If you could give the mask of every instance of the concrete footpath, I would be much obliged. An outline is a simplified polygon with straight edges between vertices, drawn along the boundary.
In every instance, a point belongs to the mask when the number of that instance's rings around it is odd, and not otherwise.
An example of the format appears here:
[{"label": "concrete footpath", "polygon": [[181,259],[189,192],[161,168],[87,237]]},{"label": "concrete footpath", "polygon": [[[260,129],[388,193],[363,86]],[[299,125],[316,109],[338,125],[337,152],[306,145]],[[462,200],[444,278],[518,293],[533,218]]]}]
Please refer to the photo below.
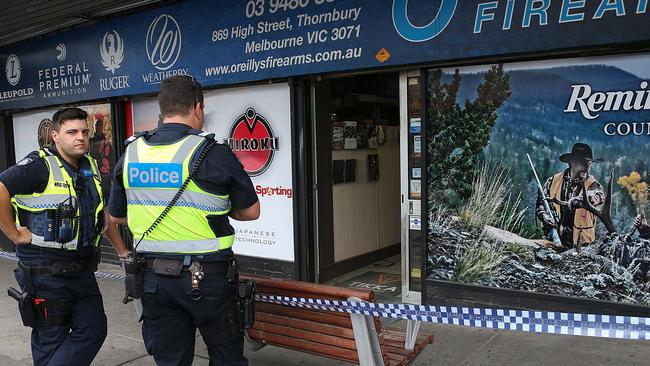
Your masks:
[{"label": "concrete footpath", "polygon": [[[585,337],[552,335],[426,324],[421,327],[435,335],[434,343],[428,346],[411,365],[625,365],[650,365],[650,341],[631,341]],[[93,365],[155,365],[153,358],[147,355],[141,339],[140,326],[135,320],[133,303],[125,305],[121,302],[124,293],[122,281],[98,279],[104,298],[104,304],[108,320],[108,336]],[[16,286],[13,274],[14,262],[0,257],[0,310],[0,365],[31,365],[29,329],[22,326],[15,301],[4,294],[8,286]],[[245,352],[251,365],[287,366],[300,365],[348,365],[347,363],[334,361],[315,356],[271,346],[267,346],[256,352]],[[209,365],[207,352],[198,334],[194,365]],[[101,264],[100,271],[122,274],[119,266]],[[405,326],[403,320],[393,325]]]}]

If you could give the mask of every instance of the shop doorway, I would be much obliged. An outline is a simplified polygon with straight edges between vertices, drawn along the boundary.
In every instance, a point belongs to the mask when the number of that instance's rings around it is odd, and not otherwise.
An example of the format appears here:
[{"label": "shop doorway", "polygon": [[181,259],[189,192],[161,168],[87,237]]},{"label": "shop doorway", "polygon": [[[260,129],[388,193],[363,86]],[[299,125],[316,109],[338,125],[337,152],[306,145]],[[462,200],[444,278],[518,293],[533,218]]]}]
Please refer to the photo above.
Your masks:
[{"label": "shop doorway", "polygon": [[400,86],[404,81],[399,72],[326,78],[315,82],[313,90],[315,130],[314,135],[316,150],[315,160],[316,202],[317,274],[318,282],[350,287],[374,289],[380,300],[398,302],[403,301],[408,280],[402,275],[406,272],[402,245],[407,239],[408,221],[404,209],[408,203],[406,190],[408,184],[404,180],[408,163],[403,159],[406,129],[403,109],[405,102]]}]

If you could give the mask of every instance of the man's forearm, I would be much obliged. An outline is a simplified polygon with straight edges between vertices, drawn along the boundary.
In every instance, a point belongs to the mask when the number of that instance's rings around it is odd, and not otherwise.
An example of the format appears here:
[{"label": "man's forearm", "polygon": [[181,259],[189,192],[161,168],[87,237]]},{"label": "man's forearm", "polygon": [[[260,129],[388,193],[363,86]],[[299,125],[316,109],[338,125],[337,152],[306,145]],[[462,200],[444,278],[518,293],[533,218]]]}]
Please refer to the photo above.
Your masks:
[{"label": "man's forearm", "polygon": [[1,181],[0,183],[0,229],[10,240],[14,241],[18,235],[18,231],[16,227],[13,215],[13,210],[11,204],[11,198],[8,191],[5,186]]},{"label": "man's forearm", "polygon": [[108,239],[111,244],[117,253],[119,257],[125,257],[129,252],[120,234],[119,228],[117,224],[113,222],[109,219],[110,215],[106,214],[107,218],[107,227],[104,234]]}]

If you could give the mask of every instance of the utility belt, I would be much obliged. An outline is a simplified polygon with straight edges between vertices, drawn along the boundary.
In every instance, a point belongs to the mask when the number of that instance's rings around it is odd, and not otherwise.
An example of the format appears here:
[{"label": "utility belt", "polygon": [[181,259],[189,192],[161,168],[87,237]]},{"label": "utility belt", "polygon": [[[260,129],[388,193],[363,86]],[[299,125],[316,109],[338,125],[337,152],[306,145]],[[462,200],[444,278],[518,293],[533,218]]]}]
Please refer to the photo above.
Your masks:
[{"label": "utility belt", "polygon": [[255,281],[248,279],[239,284],[239,262],[233,257],[223,262],[208,262],[192,261],[189,255],[185,260],[162,258],[145,258],[139,255],[130,254],[124,261],[126,294],[123,302],[126,303],[132,299],[140,299],[144,293],[143,283],[144,272],[148,270],[159,276],[180,278],[184,270],[190,272],[190,295],[193,300],[198,301],[202,298],[200,283],[205,277],[214,276],[225,276],[226,283],[236,289],[237,299],[242,324],[244,328],[250,328],[254,321],[254,311]]},{"label": "utility belt", "polygon": [[35,293],[33,281],[33,276],[39,276],[46,275],[70,277],[77,276],[86,271],[96,271],[101,255],[101,251],[97,248],[90,257],[85,260],[70,262],[56,262],[51,265],[45,266],[27,266],[21,261],[18,262],[18,267],[22,270],[24,279],[24,291],[20,291],[12,287],[7,290],[8,295],[13,298],[18,302],[19,310],[23,324],[26,326],[34,328],[49,325],[65,325],[70,324],[72,318],[73,304],[67,301],[42,298]]},{"label": "utility belt", "polygon": [[25,272],[29,269],[32,275],[75,276],[77,276],[84,272],[88,271],[93,272],[97,271],[101,258],[101,252],[98,247],[95,249],[90,257],[84,260],[67,262],[56,262],[51,265],[45,266],[27,266],[21,261],[18,262],[18,267]]}]

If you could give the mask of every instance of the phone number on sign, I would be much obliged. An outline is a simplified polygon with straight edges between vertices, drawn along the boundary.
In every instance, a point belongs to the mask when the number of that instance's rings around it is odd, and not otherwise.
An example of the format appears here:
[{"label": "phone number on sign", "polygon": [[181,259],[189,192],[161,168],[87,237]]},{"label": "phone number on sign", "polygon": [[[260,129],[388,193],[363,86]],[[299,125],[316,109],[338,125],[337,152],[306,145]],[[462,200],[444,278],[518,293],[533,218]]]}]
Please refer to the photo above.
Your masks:
[{"label": "phone number on sign", "polygon": [[246,17],[249,18],[263,16],[267,10],[270,14],[274,14],[280,11],[294,10],[307,7],[311,3],[318,5],[329,3],[332,3],[336,0],[249,0],[246,5]]}]

